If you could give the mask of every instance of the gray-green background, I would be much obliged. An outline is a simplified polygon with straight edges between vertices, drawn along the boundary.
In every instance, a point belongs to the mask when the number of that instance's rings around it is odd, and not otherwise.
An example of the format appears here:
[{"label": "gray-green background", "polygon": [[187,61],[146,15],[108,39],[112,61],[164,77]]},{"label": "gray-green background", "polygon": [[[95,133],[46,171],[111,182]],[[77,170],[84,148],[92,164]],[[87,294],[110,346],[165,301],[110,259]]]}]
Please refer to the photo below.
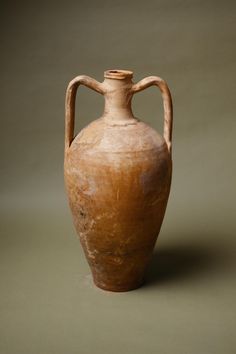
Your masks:
[{"label": "gray-green background", "polygon": [[[235,175],[236,47],[236,6],[234,1],[171,1],[167,0],[147,1],[18,1],[1,1],[1,103],[0,107],[1,127],[1,219],[0,272],[1,280],[0,303],[0,354],[7,354],[105,354],[173,353],[178,354],[234,354],[236,349],[235,330],[236,323],[235,312],[236,287],[235,280]],[[159,75],[168,82],[173,96],[174,110],[173,158],[174,166],[172,189],[165,219],[145,286],[138,290],[120,294],[105,292],[93,286],[89,270],[73,227],[64,189],[63,176],[64,96],[68,81],[78,74],[86,74],[102,81],[104,70],[116,68],[134,70],[134,82],[148,75]],[[160,93],[153,87],[133,97],[133,107],[135,114],[159,130],[162,130],[163,117]],[[76,127],[77,131],[102,113],[103,97],[82,87],[78,93]]]}]

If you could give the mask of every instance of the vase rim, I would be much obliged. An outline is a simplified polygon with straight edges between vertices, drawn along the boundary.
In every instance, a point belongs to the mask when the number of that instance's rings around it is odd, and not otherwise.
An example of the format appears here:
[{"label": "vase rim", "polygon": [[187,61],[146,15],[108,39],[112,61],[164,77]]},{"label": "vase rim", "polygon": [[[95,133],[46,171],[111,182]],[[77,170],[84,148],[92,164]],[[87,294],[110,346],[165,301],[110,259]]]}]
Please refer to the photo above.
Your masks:
[{"label": "vase rim", "polygon": [[133,76],[133,72],[129,70],[113,69],[109,69],[111,70],[107,70],[104,72],[104,76],[105,78],[114,79],[123,79],[130,78],[130,80]]}]

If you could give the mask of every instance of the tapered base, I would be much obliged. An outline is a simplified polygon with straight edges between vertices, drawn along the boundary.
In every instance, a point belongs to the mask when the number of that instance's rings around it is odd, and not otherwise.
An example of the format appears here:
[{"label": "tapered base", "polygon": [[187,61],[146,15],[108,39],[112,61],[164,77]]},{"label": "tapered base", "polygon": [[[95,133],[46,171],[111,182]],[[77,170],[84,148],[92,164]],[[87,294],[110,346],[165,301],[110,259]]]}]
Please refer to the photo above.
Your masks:
[{"label": "tapered base", "polygon": [[99,288],[103,290],[114,292],[125,292],[134,290],[140,288],[144,283],[144,279],[127,284],[116,284],[118,285],[112,284],[106,284],[102,282],[100,282],[93,278],[94,284]]}]

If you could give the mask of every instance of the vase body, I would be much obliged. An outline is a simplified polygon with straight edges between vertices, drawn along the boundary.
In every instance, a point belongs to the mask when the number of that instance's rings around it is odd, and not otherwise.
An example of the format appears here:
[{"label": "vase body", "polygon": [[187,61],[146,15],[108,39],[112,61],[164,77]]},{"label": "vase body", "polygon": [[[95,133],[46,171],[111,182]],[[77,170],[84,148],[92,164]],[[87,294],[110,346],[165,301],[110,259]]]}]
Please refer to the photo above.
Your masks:
[{"label": "vase body", "polygon": [[[66,142],[64,168],[65,182],[70,206],[75,226],[92,273],[95,284],[100,288],[112,291],[127,291],[139,287],[143,282],[146,268],[150,259],[164,217],[170,189],[172,168],[170,142],[145,123],[133,116],[131,108],[131,99],[134,92],[142,91],[138,84],[134,85],[131,79],[131,72],[117,70],[105,72],[105,79],[98,88],[95,83],[81,82],[105,95],[105,107],[103,116],[88,125],[74,138],[70,127],[67,131],[68,138]],[[74,114],[73,89],[68,93],[67,110],[67,118]],[[166,118],[169,125],[172,118],[169,111]]]}]

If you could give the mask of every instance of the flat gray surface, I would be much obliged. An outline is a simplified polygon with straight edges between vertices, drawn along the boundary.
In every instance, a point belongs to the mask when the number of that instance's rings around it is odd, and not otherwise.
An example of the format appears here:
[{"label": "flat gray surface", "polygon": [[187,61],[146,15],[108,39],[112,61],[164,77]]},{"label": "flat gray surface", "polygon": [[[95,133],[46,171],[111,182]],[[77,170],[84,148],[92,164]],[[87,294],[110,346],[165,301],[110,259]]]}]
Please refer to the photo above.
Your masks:
[{"label": "flat gray surface", "polygon": [[[235,214],[235,127],[236,4],[232,1],[147,1],[78,1],[4,2],[1,13],[1,103],[0,107],[1,127],[1,199],[0,277],[1,281],[0,302],[0,354],[92,354],[140,354],[223,354],[234,354],[236,349],[235,330],[236,325],[235,304],[236,293],[235,274],[236,267]],[[145,286],[135,291],[120,294],[105,292],[94,287],[89,270],[74,230],[64,191],[63,176],[64,96],[68,81],[78,74],[87,74],[101,81],[104,70],[117,68],[134,70],[134,82],[148,75],[159,75],[167,81],[172,92],[174,103],[174,143],[173,148],[174,170],[172,188],[166,215],[149,270]],[[153,88],[136,95],[132,103],[136,115],[160,131],[163,123],[162,102],[158,91]],[[81,87],[77,103],[77,131],[87,123],[99,117],[103,108],[103,97]]]}]

